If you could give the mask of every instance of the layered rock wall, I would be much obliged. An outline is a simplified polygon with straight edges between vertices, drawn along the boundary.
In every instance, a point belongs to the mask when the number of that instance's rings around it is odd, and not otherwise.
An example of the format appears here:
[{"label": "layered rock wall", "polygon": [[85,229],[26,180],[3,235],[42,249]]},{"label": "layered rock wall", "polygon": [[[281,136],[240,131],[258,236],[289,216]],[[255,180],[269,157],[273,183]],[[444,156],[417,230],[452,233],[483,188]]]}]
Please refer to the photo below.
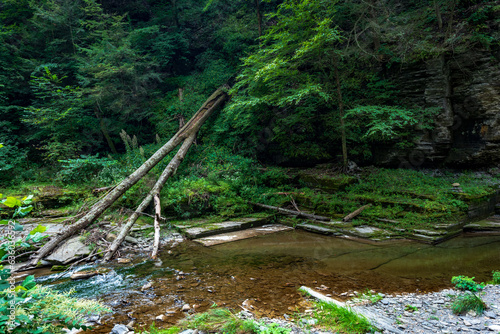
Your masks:
[{"label": "layered rock wall", "polygon": [[411,167],[430,166],[454,166],[471,167],[490,165],[500,163],[500,50],[494,51],[472,51],[468,53],[437,58],[397,69],[392,74],[399,89],[399,96],[406,104],[424,108],[437,107],[440,111],[435,120],[434,130],[423,132],[412,149],[405,151],[387,147],[379,147],[375,149],[375,164],[383,165]]}]

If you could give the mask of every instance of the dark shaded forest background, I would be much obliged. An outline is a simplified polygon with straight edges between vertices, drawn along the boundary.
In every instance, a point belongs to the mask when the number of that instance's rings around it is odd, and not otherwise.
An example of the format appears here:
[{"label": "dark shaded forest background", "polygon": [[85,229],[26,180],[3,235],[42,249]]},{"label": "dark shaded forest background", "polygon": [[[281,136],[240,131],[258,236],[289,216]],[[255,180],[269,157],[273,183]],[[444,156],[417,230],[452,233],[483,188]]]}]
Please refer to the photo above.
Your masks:
[{"label": "dark shaded forest background", "polygon": [[228,82],[231,86],[231,101],[205,124],[189,161],[190,168],[205,177],[213,164],[251,166],[257,162],[285,166],[303,166],[328,161],[342,161],[342,142],[346,143],[343,157],[361,164],[371,164],[374,146],[391,144],[403,149],[413,147],[416,136],[429,129],[447,106],[423,108],[399,93],[400,87],[394,80],[405,67],[474,50],[498,50],[500,6],[496,1],[466,0],[426,0],[416,1],[382,0],[351,1],[197,0],[105,0],[1,0],[0,5],[0,143],[0,183],[5,186],[22,182],[37,182],[55,179],[65,182],[94,181],[98,184],[111,184],[136,168],[179,128],[179,122],[190,117],[216,88]]}]

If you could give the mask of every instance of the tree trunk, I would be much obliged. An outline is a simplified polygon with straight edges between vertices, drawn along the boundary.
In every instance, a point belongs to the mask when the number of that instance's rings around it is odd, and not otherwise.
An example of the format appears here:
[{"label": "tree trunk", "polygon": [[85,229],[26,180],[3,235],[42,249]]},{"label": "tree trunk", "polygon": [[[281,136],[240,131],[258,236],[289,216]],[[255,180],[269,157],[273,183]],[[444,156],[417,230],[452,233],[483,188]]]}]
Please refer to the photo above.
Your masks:
[{"label": "tree trunk", "polygon": [[441,14],[439,5],[437,1],[438,0],[434,0],[433,2],[435,11],[438,24],[438,27],[440,31],[442,31],[443,25],[442,15]]},{"label": "tree trunk", "polygon": [[346,169],[348,160],[347,155],[346,137],[344,117],[344,108],[342,95],[339,75],[338,66],[338,61],[336,58],[334,68],[337,90],[338,104],[340,121],[341,125],[341,137],[342,145],[343,165]]},{"label": "tree trunk", "polygon": [[134,213],[130,216],[125,225],[121,229],[120,233],[109,248],[104,258],[105,262],[110,260],[140,215],[149,205],[155,194],[159,194],[165,183],[170,176],[174,174],[180,164],[186,155],[196,136],[196,133],[192,133],[184,142],[178,152],[170,162],[162,173],[160,177],[146,197],[137,208]]},{"label": "tree trunk", "polygon": [[256,10],[258,25],[259,38],[260,37],[262,36],[262,15],[260,9],[260,0],[254,0]]},{"label": "tree trunk", "polygon": [[55,236],[37,252],[31,263],[35,265],[46,255],[49,253],[63,241],[70,236],[89,225],[130,188],[140,180],[145,175],[170,152],[186,138],[197,132],[205,121],[213,112],[218,107],[226,100],[227,96],[225,92],[226,87],[221,87],[215,92],[210,97],[184,127],[180,130],[162,147],[149,158],[145,163],[113,189],[107,196],[93,206],[87,214],[75,223],[59,234]]},{"label": "tree trunk", "polygon": [[156,259],[157,257],[158,250],[159,246],[160,234],[160,224],[161,208],[159,194],[158,192],[154,194],[155,217],[154,222],[155,235],[154,233],[154,243],[153,250],[151,256],[152,259]]},{"label": "tree trunk", "polygon": [[98,108],[100,109],[98,102],[96,107],[94,109],[95,114],[99,121],[101,131],[107,142],[110,149],[113,154],[117,154],[117,151],[115,146],[110,136],[103,118],[102,117],[101,113],[99,112]]}]

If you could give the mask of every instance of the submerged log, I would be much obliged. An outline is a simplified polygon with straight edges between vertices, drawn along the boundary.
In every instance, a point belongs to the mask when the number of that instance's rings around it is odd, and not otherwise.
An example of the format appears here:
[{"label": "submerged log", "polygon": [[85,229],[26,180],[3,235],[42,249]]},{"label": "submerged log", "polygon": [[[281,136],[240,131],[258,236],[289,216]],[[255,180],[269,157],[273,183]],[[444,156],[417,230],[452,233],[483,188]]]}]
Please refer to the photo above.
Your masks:
[{"label": "submerged log", "polygon": [[213,112],[218,107],[227,99],[227,95],[225,91],[228,87],[222,87],[215,91],[210,97],[190,120],[163,146],[156,152],[140,167],[112,190],[101,200],[94,205],[82,218],[62,232],[55,236],[37,252],[32,261],[32,265],[36,265],[38,262],[66,239],[82,229],[88,226],[128,190],[143,177],[170,152],[184,140],[198,131],[205,121]]}]

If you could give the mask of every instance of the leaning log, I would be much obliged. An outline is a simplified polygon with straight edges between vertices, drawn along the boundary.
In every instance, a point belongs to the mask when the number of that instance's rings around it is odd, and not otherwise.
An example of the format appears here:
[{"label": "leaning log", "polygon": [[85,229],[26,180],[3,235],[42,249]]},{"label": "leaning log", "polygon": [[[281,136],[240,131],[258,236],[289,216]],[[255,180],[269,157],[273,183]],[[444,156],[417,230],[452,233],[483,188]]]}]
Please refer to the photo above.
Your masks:
[{"label": "leaning log", "polygon": [[370,207],[371,207],[372,204],[368,204],[363,206],[351,213],[346,216],[342,219],[343,222],[347,222],[351,220],[357,216],[364,210]]},{"label": "leaning log", "polygon": [[100,201],[93,206],[88,213],[72,225],[54,237],[37,252],[30,264],[36,265],[38,262],[66,239],[82,229],[87,227],[128,190],[150,171],[159,162],[169,153],[185,139],[198,131],[204,122],[213,112],[218,107],[226,100],[227,96],[226,91],[228,87],[225,86],[220,88],[210,96],[210,97],[190,120],[163,146],[156,152],[140,167],[112,190]]},{"label": "leaning log", "polygon": [[110,260],[133,226],[142,212],[149,206],[155,194],[159,194],[162,188],[169,177],[175,173],[178,167],[186,155],[188,150],[196,137],[196,133],[193,133],[186,139],[177,153],[167,166],[160,176],[158,180],[148,194],[123,226],[119,234],[107,251],[104,260],[105,262]]},{"label": "leaning log", "polygon": [[267,205],[259,203],[249,202],[250,204],[261,207],[267,209],[274,210],[280,212],[284,214],[293,215],[300,217],[308,218],[310,219],[324,221],[331,221],[331,218],[326,217],[312,214],[309,214],[302,212],[286,209],[281,208],[279,207]]}]

